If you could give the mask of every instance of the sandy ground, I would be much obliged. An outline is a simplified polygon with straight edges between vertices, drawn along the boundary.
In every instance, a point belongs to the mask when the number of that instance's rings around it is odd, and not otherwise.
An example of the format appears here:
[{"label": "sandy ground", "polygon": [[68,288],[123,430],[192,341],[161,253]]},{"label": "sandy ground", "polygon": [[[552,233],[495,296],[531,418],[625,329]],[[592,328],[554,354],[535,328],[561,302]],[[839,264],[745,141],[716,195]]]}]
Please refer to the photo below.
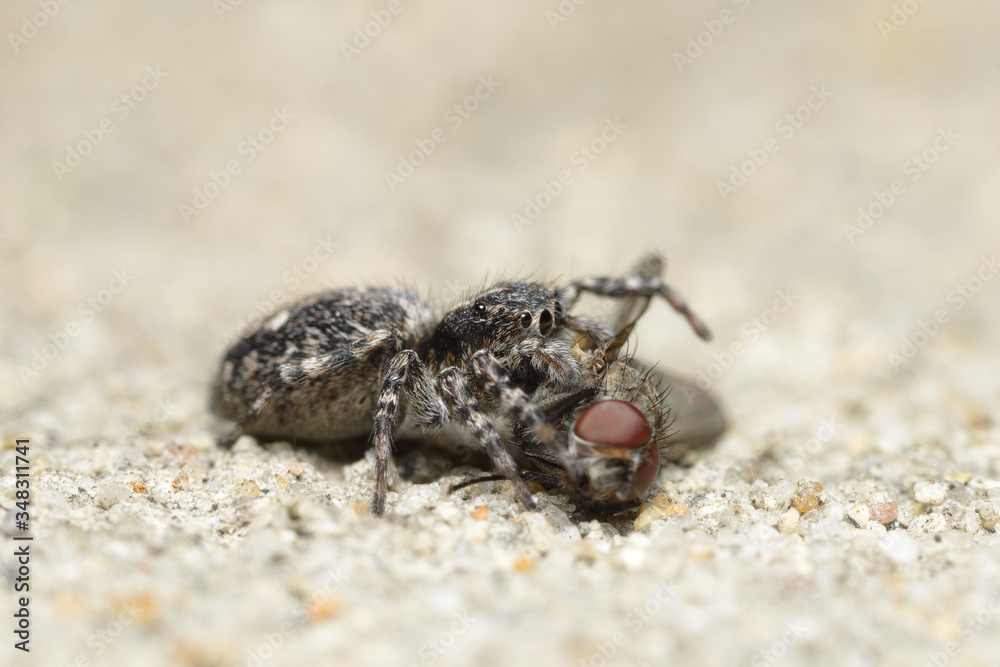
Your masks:
[{"label": "sandy ground", "polygon": [[[4,511],[2,663],[13,665],[938,665],[995,665],[1000,649],[1000,432],[998,156],[1000,141],[1000,8],[994,2],[785,2],[648,3],[276,2],[120,3],[10,0],[0,10],[6,52],[0,57],[0,318],[0,507]],[[621,273],[651,249],[669,255],[668,279],[713,327],[717,338],[705,345],[663,303],[653,305],[634,338],[640,356],[710,386],[732,421],[723,440],[688,466],[664,468],[648,508],[585,517],[564,497],[539,493],[537,512],[523,512],[504,483],[446,495],[449,483],[482,469],[426,449],[401,455],[385,519],[361,510],[372,488],[372,461],[359,450],[319,453],[245,438],[228,454],[212,446],[226,425],[207,412],[207,386],[229,338],[281,302],[332,285],[406,283],[443,309],[467,290],[498,275],[565,277]],[[30,655],[15,649],[17,513],[15,439],[30,438]]]}]

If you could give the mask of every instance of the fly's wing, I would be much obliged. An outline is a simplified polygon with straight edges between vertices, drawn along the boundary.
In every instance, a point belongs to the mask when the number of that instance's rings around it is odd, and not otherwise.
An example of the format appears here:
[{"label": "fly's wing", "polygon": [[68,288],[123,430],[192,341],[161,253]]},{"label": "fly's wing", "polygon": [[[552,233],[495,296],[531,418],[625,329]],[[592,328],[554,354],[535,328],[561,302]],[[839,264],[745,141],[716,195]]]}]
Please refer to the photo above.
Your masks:
[{"label": "fly's wing", "polygon": [[722,435],[728,425],[720,404],[708,393],[691,383],[656,369],[650,369],[649,375],[657,384],[661,392],[666,391],[665,404],[670,409],[671,421],[666,447],[661,448],[661,453],[672,459],[680,459],[686,453],[694,448],[711,445]]}]

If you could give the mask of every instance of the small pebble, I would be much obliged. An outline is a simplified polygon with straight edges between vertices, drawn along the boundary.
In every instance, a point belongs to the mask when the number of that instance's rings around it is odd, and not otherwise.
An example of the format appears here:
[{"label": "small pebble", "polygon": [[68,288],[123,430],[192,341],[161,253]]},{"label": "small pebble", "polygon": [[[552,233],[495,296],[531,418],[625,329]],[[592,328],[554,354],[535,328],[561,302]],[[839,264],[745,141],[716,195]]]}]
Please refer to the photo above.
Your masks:
[{"label": "small pebble", "polygon": [[474,519],[480,521],[484,521],[488,520],[489,516],[488,508],[485,506],[479,506],[473,510],[469,514],[469,516]]},{"label": "small pebble", "polygon": [[147,489],[146,485],[140,481],[132,481],[130,483],[135,493],[146,493]]},{"label": "small pebble", "polygon": [[804,481],[799,483],[797,491],[793,499],[793,504],[796,510],[802,514],[813,510],[818,509],[820,503],[819,496],[823,491],[822,485],[817,482],[810,482]]},{"label": "small pebble", "polygon": [[260,496],[260,488],[256,483],[250,480],[245,480],[235,485],[234,490],[238,494],[249,497],[256,497]]},{"label": "small pebble", "polygon": [[928,481],[916,482],[913,488],[914,497],[917,502],[929,505],[939,505],[945,501],[947,490],[947,486],[943,483]]},{"label": "small pebble", "polygon": [[883,525],[887,525],[893,522],[898,517],[898,506],[896,501],[889,500],[881,502],[872,502],[870,506],[870,516],[871,520]]},{"label": "small pebble", "polygon": [[193,458],[197,456],[198,452],[197,448],[190,444],[184,444],[180,445],[171,445],[165,448],[164,453],[174,458],[182,465],[183,465]]},{"label": "small pebble", "polygon": [[95,496],[94,501],[97,505],[107,510],[114,505],[126,499],[131,495],[131,491],[122,484],[112,482],[104,485],[99,489]]},{"label": "small pebble", "polygon": [[977,511],[980,517],[983,527],[988,530],[995,531],[1000,520],[1000,501],[993,499],[983,499],[977,505]]},{"label": "small pebble", "polygon": [[791,534],[795,533],[799,518],[800,515],[798,510],[793,507],[788,509],[779,519],[777,525],[778,530],[784,534]]},{"label": "small pebble", "polygon": [[528,572],[534,569],[535,565],[534,561],[527,557],[520,557],[515,561],[513,565],[513,569],[518,572]]},{"label": "small pebble", "polygon": [[308,606],[308,622],[313,623],[320,622],[337,615],[342,611],[344,605],[339,599],[333,598],[326,598]]},{"label": "small pebble", "polygon": [[655,522],[666,517],[664,510],[658,507],[650,506],[648,508],[640,512],[634,522],[633,527],[634,531],[640,531]]},{"label": "small pebble", "polygon": [[860,502],[851,507],[848,511],[848,516],[857,527],[865,528],[871,518],[871,508],[866,502]]}]

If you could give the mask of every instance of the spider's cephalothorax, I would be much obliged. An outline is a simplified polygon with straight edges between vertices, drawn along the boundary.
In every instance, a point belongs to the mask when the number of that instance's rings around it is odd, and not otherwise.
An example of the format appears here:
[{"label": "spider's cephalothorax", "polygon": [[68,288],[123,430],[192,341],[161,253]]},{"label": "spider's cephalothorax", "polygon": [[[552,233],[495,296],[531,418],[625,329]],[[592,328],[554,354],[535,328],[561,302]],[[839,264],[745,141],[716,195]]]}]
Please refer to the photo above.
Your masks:
[{"label": "spider's cephalothorax", "polygon": [[586,278],[555,288],[536,283],[502,282],[455,306],[436,324],[425,301],[406,290],[378,288],[341,288],[310,296],[284,308],[231,346],[223,359],[213,387],[212,408],[237,424],[219,443],[228,448],[243,433],[263,439],[336,440],[360,437],[370,432],[376,453],[373,513],[382,514],[387,490],[387,473],[395,431],[434,430],[454,421],[488,454],[498,471],[511,481],[522,504],[533,508],[533,500],[495,425],[495,417],[518,423],[574,476],[580,463],[569,450],[565,439],[530,398],[541,387],[552,393],[572,391],[580,382],[584,370],[571,348],[578,333],[601,343],[612,335],[609,326],[568,313],[581,291],[626,298],[661,296],[683,314],[702,337],[709,333],[678,296],[656,276],[637,275],[622,279]]},{"label": "spider's cephalothorax", "polygon": [[531,389],[546,378],[562,386],[572,386],[579,378],[570,350],[571,346],[564,335],[564,316],[567,306],[557,291],[535,283],[500,282],[467,301],[452,308],[435,328],[433,332],[417,349],[427,366],[435,370],[465,363],[471,354],[480,350],[490,350],[522,388]]}]

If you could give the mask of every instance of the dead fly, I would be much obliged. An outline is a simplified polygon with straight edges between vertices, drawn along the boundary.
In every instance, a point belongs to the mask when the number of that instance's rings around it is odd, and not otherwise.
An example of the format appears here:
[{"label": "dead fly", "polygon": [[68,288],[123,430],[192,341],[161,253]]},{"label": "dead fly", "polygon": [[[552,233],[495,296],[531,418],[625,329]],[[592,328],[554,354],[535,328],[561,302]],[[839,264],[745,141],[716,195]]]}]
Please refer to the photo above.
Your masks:
[{"label": "dead fly", "polygon": [[[548,386],[541,387],[531,398],[541,408],[545,418],[565,435],[570,456],[575,465],[567,466],[521,424],[514,428],[513,446],[534,470],[522,470],[523,477],[551,489],[562,489],[597,503],[620,504],[642,497],[655,480],[662,460],[679,460],[692,448],[713,443],[727,427],[721,409],[711,396],[693,385],[642,365],[631,358],[610,361],[602,371],[604,355],[613,355],[612,346],[603,346],[592,354],[582,352],[581,364],[592,369],[591,381],[582,380],[580,390],[559,393]],[[460,488],[470,483],[462,483],[453,488]]]},{"label": "dead fly", "polygon": [[324,441],[354,439],[370,434],[375,448],[375,487],[371,503],[374,514],[383,513],[394,435],[434,430],[456,422],[489,456],[496,470],[512,483],[521,504],[530,509],[535,503],[493,421],[506,420],[522,424],[534,441],[543,444],[563,469],[576,472],[581,464],[565,439],[530,397],[542,387],[553,394],[575,391],[589,374],[573,351],[575,339],[584,337],[603,342],[612,335],[608,325],[568,313],[582,292],[627,299],[661,296],[680,312],[703,339],[710,337],[707,329],[658,275],[635,275],[624,278],[583,278],[555,288],[538,283],[500,282],[452,308],[437,322],[423,299],[403,289],[343,288],[311,295],[278,311],[256,329],[236,341],[225,354],[215,379],[211,402],[214,412],[237,423],[218,443],[229,448],[242,433],[264,440]]}]

